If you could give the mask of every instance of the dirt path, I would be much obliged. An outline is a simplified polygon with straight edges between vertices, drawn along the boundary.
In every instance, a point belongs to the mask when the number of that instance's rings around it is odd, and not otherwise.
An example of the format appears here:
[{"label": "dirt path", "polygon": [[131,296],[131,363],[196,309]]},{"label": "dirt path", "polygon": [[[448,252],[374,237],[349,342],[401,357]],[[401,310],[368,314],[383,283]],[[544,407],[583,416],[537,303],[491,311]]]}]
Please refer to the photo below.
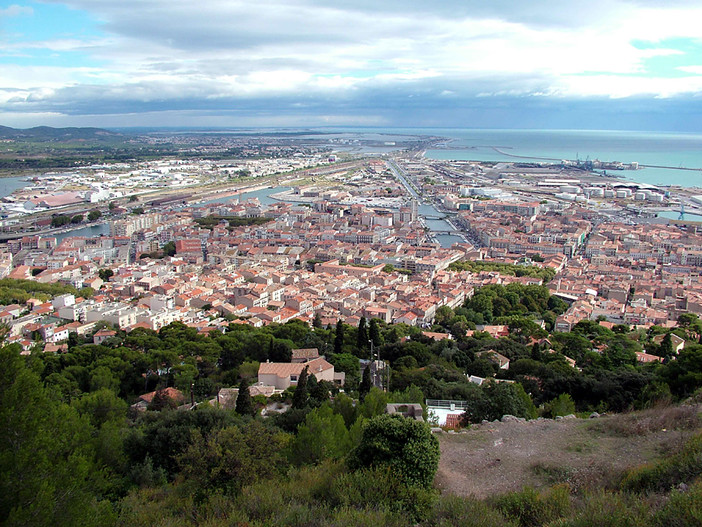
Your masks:
[{"label": "dirt path", "polygon": [[625,436],[610,429],[614,416],[594,419],[537,420],[525,422],[503,422],[478,425],[465,432],[440,435],[441,457],[435,485],[443,491],[464,496],[474,495],[479,498],[519,490],[526,486],[540,488],[566,481],[575,490],[614,482],[627,469],[654,459],[664,453],[679,448],[692,431],[682,432],[660,428],[637,435]]}]

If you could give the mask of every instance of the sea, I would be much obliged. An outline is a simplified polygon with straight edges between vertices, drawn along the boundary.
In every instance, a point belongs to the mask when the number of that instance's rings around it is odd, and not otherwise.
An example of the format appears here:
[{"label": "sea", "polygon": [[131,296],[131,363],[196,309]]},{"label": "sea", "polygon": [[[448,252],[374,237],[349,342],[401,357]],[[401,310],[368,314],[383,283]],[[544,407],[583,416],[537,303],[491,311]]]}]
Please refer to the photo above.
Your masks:
[{"label": "sea", "polygon": [[[396,148],[392,143],[421,136],[441,137],[437,148],[426,150],[425,157],[429,159],[505,162],[528,161],[557,162],[561,160],[595,160],[657,166],[633,170],[609,171],[608,175],[639,183],[663,187],[671,186],[696,187],[702,192],[702,134],[662,132],[570,130],[522,130],[443,128],[328,128],[304,129],[307,136],[318,141],[321,136],[330,139],[329,146],[342,150],[347,149],[380,155]],[[29,184],[26,177],[0,178],[0,198]],[[108,233],[108,226],[104,224],[80,229],[60,236],[72,235],[97,236]],[[271,194],[279,192],[284,188],[272,188],[241,195],[238,199],[257,197],[265,204],[272,202]],[[431,231],[452,231],[452,227],[443,220],[426,220]],[[460,241],[458,237],[448,234],[437,235],[437,239],[444,247]],[[420,214],[433,215],[437,212],[427,204],[427,210],[421,210]],[[356,140],[375,141],[374,146],[361,146]],[[212,202],[225,201],[231,198],[220,198]]]},{"label": "sea", "polygon": [[444,130],[436,130],[437,134],[451,138],[445,148],[428,150],[425,156],[431,159],[444,159],[498,161],[513,161],[521,159],[510,156],[519,156],[536,161],[540,159],[561,160],[595,160],[628,163],[636,162],[640,165],[652,165],[670,168],[642,168],[638,170],[609,171],[609,174],[639,183],[660,186],[702,187],[702,134],[647,132],[555,130]]},{"label": "sea", "polygon": [[[320,128],[336,140],[366,137],[374,140],[380,138],[390,142],[418,136],[431,136],[445,138],[439,148],[426,150],[425,157],[438,160],[464,160],[501,162],[530,161],[557,162],[561,160],[595,160],[628,163],[636,162],[640,165],[654,165],[667,168],[645,168],[637,170],[610,171],[608,174],[639,183],[660,186],[702,187],[702,134],[662,132],[573,130],[517,130],[495,129],[423,128]],[[365,151],[381,153],[385,148],[370,147]]]}]

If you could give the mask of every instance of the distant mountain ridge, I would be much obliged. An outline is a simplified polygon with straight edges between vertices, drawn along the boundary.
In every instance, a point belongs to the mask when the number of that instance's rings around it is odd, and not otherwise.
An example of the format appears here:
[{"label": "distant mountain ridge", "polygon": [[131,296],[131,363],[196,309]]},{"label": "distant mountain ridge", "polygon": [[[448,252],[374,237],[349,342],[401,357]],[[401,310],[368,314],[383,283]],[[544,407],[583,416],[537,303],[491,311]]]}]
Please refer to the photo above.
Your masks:
[{"label": "distant mountain ridge", "polygon": [[25,129],[17,129],[0,125],[0,139],[18,139],[48,141],[56,140],[58,141],[81,140],[96,140],[115,139],[124,137],[124,134],[119,133],[99,128],[89,127],[78,127],[56,128],[46,126],[42,126]]}]

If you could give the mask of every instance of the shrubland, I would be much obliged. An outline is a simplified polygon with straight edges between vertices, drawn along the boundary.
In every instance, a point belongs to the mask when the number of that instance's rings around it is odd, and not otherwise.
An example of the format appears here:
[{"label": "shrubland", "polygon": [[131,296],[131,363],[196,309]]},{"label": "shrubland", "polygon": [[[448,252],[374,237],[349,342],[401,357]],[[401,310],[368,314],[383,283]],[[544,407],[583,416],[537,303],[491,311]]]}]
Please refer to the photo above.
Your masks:
[{"label": "shrubland", "polygon": [[[177,322],[156,331],[138,328],[128,334],[121,331],[100,345],[72,335],[67,353],[21,355],[14,344],[0,349],[0,423],[4,432],[0,444],[1,487],[0,522],[9,525],[541,525],[688,525],[700,518],[699,436],[652,464],[632,470],[616,485],[585,492],[562,485],[540,490],[530,489],[484,501],[440,494],[431,486],[439,455],[437,440],[424,423],[383,415],[387,402],[423,403],[426,398],[468,401],[465,425],[509,414],[529,419],[574,413],[650,411],[646,424],[622,421],[615,433],[633,435],[686,420],[688,429],[698,428],[696,412],[659,409],[694,396],[702,386],[702,356],[697,317],[688,317],[677,330],[687,342],[677,359],[644,366],[636,364],[636,350],[655,351],[652,339],[660,330],[639,331],[623,326],[609,330],[592,321],[580,322],[571,333],[552,333],[552,322],[566,307],[541,287],[512,285],[482,288],[460,308],[439,308],[433,330],[453,336],[437,342],[415,327],[364,320],[362,326],[311,327],[299,320],[259,328],[232,323],[226,332],[203,333]],[[348,379],[345,390],[310,376],[306,383],[274,397],[284,411],[260,413],[266,402],[254,398],[237,409],[222,409],[208,403],[222,387],[236,387],[254,380],[261,361],[289,361],[292,349],[317,347]],[[370,341],[392,370],[386,392],[363,385],[358,361],[370,358]],[[130,408],[140,394],[175,386],[199,404],[193,409],[179,410],[164,396],[143,413]],[[509,326],[509,337],[495,338],[475,327],[487,322]],[[496,352],[511,360],[509,369],[499,369],[482,351]],[[471,384],[468,374],[510,382]],[[9,284],[17,291],[26,284]]]}]

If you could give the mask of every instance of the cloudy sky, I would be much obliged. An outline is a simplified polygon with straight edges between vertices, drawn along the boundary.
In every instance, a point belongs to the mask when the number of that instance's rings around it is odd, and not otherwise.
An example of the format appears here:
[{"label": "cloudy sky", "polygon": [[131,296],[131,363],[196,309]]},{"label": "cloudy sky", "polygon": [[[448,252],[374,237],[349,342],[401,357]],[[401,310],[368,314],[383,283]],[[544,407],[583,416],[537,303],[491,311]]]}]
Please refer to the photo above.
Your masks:
[{"label": "cloudy sky", "polygon": [[19,127],[40,125],[79,126],[402,126],[494,128],[544,128],[702,131],[702,4],[697,0],[444,0],[437,2],[406,0],[198,0],[60,0],[0,2],[0,124]]}]

